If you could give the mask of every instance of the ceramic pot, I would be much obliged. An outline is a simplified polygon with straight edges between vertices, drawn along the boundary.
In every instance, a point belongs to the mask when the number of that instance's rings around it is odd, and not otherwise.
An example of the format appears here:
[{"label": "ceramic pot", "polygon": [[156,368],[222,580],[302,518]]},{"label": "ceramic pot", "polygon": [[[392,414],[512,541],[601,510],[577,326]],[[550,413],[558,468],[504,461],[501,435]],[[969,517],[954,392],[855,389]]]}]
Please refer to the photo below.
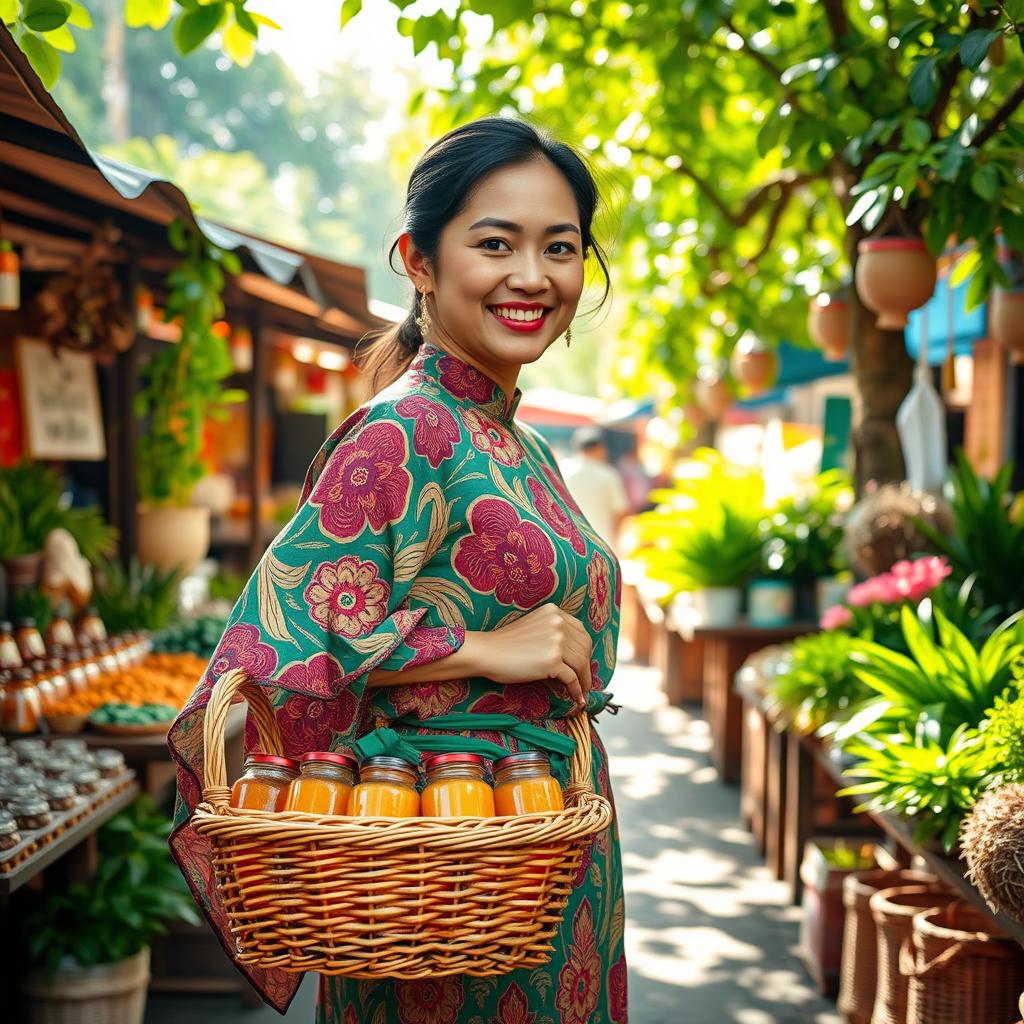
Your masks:
[{"label": "ceramic pot", "polygon": [[818,578],[815,582],[816,610],[818,619],[830,608],[840,604],[845,600],[851,586],[851,582],[840,577],[835,576]]},{"label": "ceramic pot", "polygon": [[771,388],[778,376],[778,356],[776,352],[768,348],[757,338],[748,332],[737,343],[729,366],[733,376],[745,394],[751,397],[759,396]]},{"label": "ceramic pot", "polygon": [[901,330],[907,326],[907,313],[925,304],[933,294],[937,276],[936,261],[920,239],[892,237],[862,240],[858,246],[859,257],[856,266],[855,283],[858,294],[867,307],[878,314],[877,326],[884,330]]},{"label": "ceramic pot", "polygon": [[695,396],[698,404],[704,411],[710,421],[720,421],[732,404],[733,398],[727,382],[722,377],[710,377],[706,378],[698,378],[695,388]]},{"label": "ceramic pot", "polygon": [[20,590],[36,586],[39,580],[43,556],[42,551],[33,553],[13,556],[4,559],[3,563],[9,587],[13,590]]},{"label": "ceramic pot", "polygon": [[990,300],[988,314],[988,332],[993,339],[1016,356],[1024,355],[1024,290],[1008,291],[997,287],[993,292]]},{"label": "ceramic pot", "polygon": [[849,303],[842,299],[835,298],[825,293],[821,293],[810,301],[807,327],[809,336],[822,350],[827,361],[840,361],[845,358],[849,343]]},{"label": "ceramic pot", "polygon": [[694,593],[694,605],[700,625],[706,628],[726,628],[736,625],[739,619],[742,594],[740,587],[707,587]]},{"label": "ceramic pot", "polygon": [[187,575],[208,552],[210,541],[210,512],[208,508],[196,506],[179,507],[169,506],[148,507],[140,505],[138,511],[138,552],[141,563],[154,565],[165,571],[177,567],[183,576]]},{"label": "ceramic pot", "polygon": [[772,628],[788,624],[793,620],[795,601],[795,591],[792,583],[788,580],[770,579],[752,581],[748,589],[748,618],[751,625],[763,628]]}]

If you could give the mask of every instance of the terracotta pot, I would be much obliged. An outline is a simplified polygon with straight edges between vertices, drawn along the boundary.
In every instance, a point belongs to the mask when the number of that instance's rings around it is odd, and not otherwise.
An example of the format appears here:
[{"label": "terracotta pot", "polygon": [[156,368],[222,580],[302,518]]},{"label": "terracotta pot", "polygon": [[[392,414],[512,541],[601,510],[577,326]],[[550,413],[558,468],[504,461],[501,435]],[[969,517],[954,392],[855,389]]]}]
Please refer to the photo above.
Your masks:
[{"label": "terracotta pot", "polygon": [[721,419],[732,405],[733,397],[726,381],[720,377],[698,379],[695,389],[695,394],[698,404],[712,421],[717,421]]},{"label": "terracotta pot", "polygon": [[1024,352],[1024,291],[1009,291],[996,287],[991,296],[988,313],[988,332],[992,338],[1019,358]]},{"label": "terracotta pot", "polygon": [[138,552],[141,563],[154,565],[163,570],[179,568],[182,576],[187,575],[208,552],[210,541],[210,512],[208,508],[195,506],[183,507],[148,507],[141,504],[138,509]]},{"label": "terracotta pot", "polygon": [[42,552],[33,552],[35,553],[12,556],[4,559],[3,563],[9,587],[16,590],[24,589],[38,585],[43,556]]},{"label": "terracotta pot", "polygon": [[809,336],[822,350],[827,361],[840,361],[845,358],[849,343],[849,305],[847,301],[830,296],[825,292],[810,300],[807,329]]},{"label": "terracotta pot", "polygon": [[923,241],[911,238],[882,238],[862,240],[858,246],[859,257],[855,274],[855,283],[858,294],[868,308],[878,314],[877,326],[885,330],[900,330],[906,327],[908,313],[926,303],[933,294],[937,276],[936,261],[928,252]]},{"label": "terracotta pot", "polygon": [[733,351],[730,368],[735,379],[746,395],[753,397],[763,394],[771,388],[777,378],[778,372],[778,356],[776,352],[766,347],[754,336],[748,333],[741,337]]}]

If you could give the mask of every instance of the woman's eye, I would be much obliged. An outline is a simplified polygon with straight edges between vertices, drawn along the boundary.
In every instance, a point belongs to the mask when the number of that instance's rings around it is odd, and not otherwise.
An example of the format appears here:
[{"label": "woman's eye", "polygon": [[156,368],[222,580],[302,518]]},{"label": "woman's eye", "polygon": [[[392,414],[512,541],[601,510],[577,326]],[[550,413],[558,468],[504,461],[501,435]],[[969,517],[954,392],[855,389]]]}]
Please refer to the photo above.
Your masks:
[{"label": "woman's eye", "polygon": [[562,251],[554,254],[556,255],[568,255],[575,254],[576,248],[571,243],[559,241],[554,243],[548,248],[562,247]]},{"label": "woman's eye", "polygon": [[489,251],[502,251],[497,246],[508,245],[503,239],[493,238],[489,239],[486,239],[480,243],[480,247],[487,249]]}]

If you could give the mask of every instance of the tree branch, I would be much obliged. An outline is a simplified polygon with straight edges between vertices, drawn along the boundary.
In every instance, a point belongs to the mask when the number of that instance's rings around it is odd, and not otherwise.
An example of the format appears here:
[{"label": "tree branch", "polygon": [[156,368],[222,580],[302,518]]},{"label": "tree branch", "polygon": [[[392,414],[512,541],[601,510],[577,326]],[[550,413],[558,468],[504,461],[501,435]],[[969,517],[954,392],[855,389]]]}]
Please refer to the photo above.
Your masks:
[{"label": "tree branch", "polygon": [[837,50],[839,50],[841,40],[850,33],[850,25],[843,0],[824,0],[823,5],[831,34]]},{"label": "tree branch", "polygon": [[1011,115],[1024,101],[1024,82],[1022,82],[1006,99],[989,120],[979,131],[971,141],[971,145],[976,148],[983,146],[1005,123]]}]

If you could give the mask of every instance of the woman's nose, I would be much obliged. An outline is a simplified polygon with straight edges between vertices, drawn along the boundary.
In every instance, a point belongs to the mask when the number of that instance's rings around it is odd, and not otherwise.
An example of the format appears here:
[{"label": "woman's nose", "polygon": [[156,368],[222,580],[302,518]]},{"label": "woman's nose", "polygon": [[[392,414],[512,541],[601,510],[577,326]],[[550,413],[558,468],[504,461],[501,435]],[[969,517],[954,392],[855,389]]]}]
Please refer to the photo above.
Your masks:
[{"label": "woman's nose", "polygon": [[529,253],[522,253],[518,255],[516,265],[512,269],[508,279],[510,288],[530,292],[542,291],[548,288],[549,282],[540,257]]}]

